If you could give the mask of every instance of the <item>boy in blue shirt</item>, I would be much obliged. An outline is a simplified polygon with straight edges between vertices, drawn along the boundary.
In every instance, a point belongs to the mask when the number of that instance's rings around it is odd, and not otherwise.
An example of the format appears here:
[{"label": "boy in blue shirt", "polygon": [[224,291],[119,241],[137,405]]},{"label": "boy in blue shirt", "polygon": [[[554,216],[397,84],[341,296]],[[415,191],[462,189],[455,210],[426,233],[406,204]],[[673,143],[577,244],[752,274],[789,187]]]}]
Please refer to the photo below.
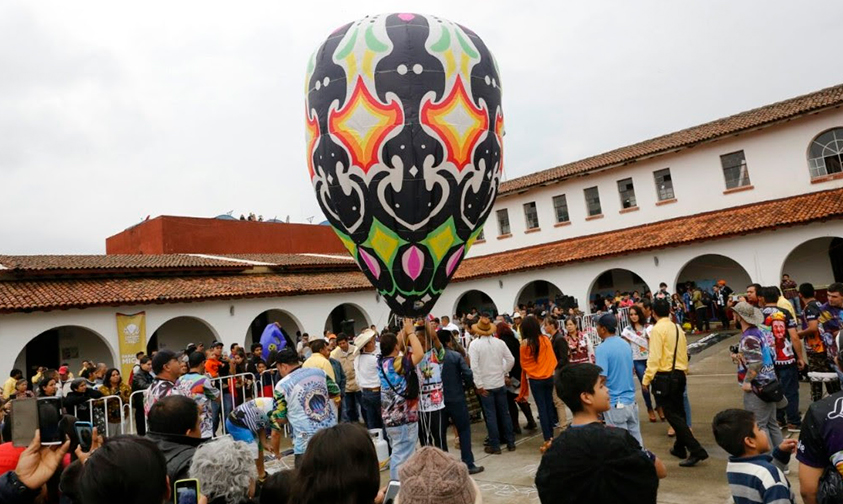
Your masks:
[{"label": "boy in blue shirt", "polygon": [[712,423],[712,429],[716,442],[731,455],[727,467],[727,478],[735,504],[789,503],[795,504],[795,496],[784,473],[791,455],[797,447],[796,439],[786,439],[769,454],[771,448],[768,436],[759,428],[752,412],[740,409],[727,409],[717,414]]},{"label": "boy in blue shirt", "polygon": [[610,313],[606,313],[599,318],[596,324],[597,333],[603,341],[595,350],[596,364],[602,369],[601,375],[606,377],[606,385],[609,389],[610,399],[610,408],[602,415],[607,425],[627,430],[638,442],[643,448],[643,442],[640,430],[639,411],[635,398],[635,392],[632,351],[630,345],[624,340],[616,335],[617,319]]}]

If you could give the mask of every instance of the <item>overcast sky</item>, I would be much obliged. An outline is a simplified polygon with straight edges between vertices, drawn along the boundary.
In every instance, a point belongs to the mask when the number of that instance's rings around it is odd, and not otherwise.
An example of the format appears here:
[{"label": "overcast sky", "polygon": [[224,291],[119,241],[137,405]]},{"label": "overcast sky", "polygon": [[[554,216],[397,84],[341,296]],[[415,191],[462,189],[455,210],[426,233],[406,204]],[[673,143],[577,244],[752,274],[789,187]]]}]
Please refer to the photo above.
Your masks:
[{"label": "overcast sky", "polygon": [[0,7],[0,254],[104,253],[105,239],[151,215],[215,216],[233,210],[236,216],[249,212],[299,222],[323,220],[306,172],[303,119],[303,81],[307,58],[333,29],[368,14],[402,11],[435,14],[465,25],[482,37],[499,62],[504,91],[506,178],[513,178],[689,126],[842,82],[839,32],[843,3],[837,0],[803,2],[730,0],[683,2],[628,0],[583,2],[430,0],[421,1],[157,2],[3,1]]}]

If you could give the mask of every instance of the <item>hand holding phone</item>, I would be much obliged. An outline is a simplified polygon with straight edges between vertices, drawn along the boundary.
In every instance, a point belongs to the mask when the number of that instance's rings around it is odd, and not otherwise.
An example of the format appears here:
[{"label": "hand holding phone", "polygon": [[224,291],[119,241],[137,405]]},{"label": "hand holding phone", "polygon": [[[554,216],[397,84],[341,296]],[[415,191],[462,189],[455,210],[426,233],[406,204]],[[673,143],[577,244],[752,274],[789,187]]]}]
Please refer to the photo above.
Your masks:
[{"label": "hand holding phone", "polygon": [[90,422],[78,421],[73,425],[78,439],[80,448],[84,452],[90,452],[93,442],[93,426]]},{"label": "hand holding phone", "polygon": [[398,495],[400,488],[400,481],[390,481],[387,487],[384,497],[383,504],[394,504],[395,500]]}]

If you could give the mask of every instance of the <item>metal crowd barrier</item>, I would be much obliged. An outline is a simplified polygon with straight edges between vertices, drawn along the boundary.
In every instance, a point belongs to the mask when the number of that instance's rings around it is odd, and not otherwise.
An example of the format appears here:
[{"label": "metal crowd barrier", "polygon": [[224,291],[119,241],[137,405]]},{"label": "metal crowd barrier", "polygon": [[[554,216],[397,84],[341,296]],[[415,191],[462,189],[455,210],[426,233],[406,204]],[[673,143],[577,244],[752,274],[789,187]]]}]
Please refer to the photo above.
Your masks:
[{"label": "metal crowd barrier", "polygon": [[[105,396],[101,398],[92,398],[87,401],[90,418],[90,422],[96,427],[100,427],[105,426],[106,430],[98,433],[104,437],[109,437],[109,428],[108,408],[109,402],[117,401],[120,413],[119,434],[127,434],[133,430],[126,431],[125,427],[126,417],[126,413],[124,408],[124,404],[121,397],[115,395],[113,396]],[[102,412],[103,421],[101,426],[97,421],[97,416],[98,412]],[[74,417],[78,417],[78,406],[74,406],[72,409]]]}]

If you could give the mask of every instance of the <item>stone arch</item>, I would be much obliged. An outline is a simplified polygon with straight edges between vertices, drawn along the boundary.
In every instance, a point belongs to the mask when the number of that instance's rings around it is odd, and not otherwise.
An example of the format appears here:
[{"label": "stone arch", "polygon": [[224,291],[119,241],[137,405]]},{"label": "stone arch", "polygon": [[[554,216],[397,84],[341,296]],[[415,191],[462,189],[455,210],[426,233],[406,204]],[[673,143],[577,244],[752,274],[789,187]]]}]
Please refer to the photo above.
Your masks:
[{"label": "stone arch", "polygon": [[633,271],[625,268],[612,268],[602,272],[591,282],[588,292],[588,304],[589,308],[598,294],[601,298],[610,295],[615,296],[616,291],[632,293],[637,290],[642,297],[645,291],[650,290],[652,293],[654,288],[658,289],[658,286],[650,286],[644,281],[642,277]]},{"label": "stone arch", "polygon": [[719,280],[725,280],[727,285],[731,287],[735,292],[743,292],[746,286],[752,282],[751,276],[743,266],[733,259],[719,254],[705,254],[689,259],[679,270],[673,285],[668,287],[673,292],[677,292],[677,287],[688,282],[693,282],[704,290],[711,291],[712,286]]},{"label": "stone arch", "polygon": [[64,325],[51,328],[40,333],[27,342],[19,352],[15,361],[14,367],[22,370],[30,384],[38,366],[44,366],[55,369],[66,362],[71,372],[78,376],[82,361],[86,360],[105,363],[109,368],[114,366],[118,362],[115,350],[106,338],[96,331],[87,327],[75,325]]},{"label": "stone arch", "polygon": [[[365,310],[360,306],[354,303],[342,303],[334,308],[329,314],[324,325],[324,329],[335,333],[344,332],[350,336],[360,333],[363,329],[367,328],[372,324],[371,318]],[[311,341],[316,337],[320,337],[323,335],[311,335]]]},{"label": "stone arch", "polygon": [[463,315],[472,308],[477,308],[478,312],[485,310],[490,310],[495,317],[499,312],[498,308],[491,297],[487,294],[479,290],[472,289],[465,292],[458,297],[456,302],[452,311],[453,315]]},{"label": "stone arch", "polygon": [[825,236],[810,239],[799,244],[790,251],[783,262],[779,276],[787,274],[798,283],[806,282],[811,283],[816,287],[826,286],[834,282],[843,281],[843,237],[833,236]]},{"label": "stone arch", "polygon": [[189,343],[199,344],[200,342],[204,344],[205,348],[209,348],[212,341],[217,340],[221,341],[217,332],[213,326],[204,319],[193,316],[176,316],[164,322],[149,334],[147,345],[147,354],[155,350],[168,349],[178,353],[186,348]]},{"label": "stone arch", "polygon": [[299,320],[291,313],[285,310],[276,308],[271,308],[260,313],[253,319],[246,331],[244,343],[246,348],[249,348],[251,344],[259,342],[261,334],[267,325],[276,322],[280,324],[282,329],[291,339],[295,344],[296,340],[296,332],[304,332],[303,326]]},{"label": "stone arch", "polygon": [[551,301],[555,302],[557,298],[563,297],[563,292],[558,286],[551,282],[543,279],[538,279],[526,283],[518,292],[515,298],[515,302],[512,306],[517,306],[521,304],[527,304],[531,302],[538,304],[542,304],[546,305]]}]

